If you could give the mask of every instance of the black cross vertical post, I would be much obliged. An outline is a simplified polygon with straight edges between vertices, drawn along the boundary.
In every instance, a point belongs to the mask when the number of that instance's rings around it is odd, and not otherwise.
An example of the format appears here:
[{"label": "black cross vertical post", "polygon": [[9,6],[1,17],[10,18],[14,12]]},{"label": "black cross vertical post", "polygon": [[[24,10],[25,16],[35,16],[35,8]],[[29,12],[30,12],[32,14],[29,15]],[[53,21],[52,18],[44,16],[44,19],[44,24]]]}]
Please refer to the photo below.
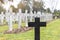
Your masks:
[{"label": "black cross vertical post", "polygon": [[35,22],[28,22],[28,26],[31,27],[35,27],[35,40],[40,40],[40,26],[46,26],[46,22],[40,22],[40,18],[35,18]]}]

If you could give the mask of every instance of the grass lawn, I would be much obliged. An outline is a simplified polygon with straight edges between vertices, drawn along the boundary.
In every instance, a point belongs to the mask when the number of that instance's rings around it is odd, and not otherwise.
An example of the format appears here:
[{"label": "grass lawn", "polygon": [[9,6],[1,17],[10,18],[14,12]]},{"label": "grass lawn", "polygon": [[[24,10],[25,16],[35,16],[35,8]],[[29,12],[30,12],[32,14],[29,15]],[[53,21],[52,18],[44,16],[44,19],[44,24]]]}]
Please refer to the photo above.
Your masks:
[{"label": "grass lawn", "polygon": [[[41,35],[40,36],[41,40],[60,40],[60,19],[56,19],[58,20],[55,20],[47,24],[46,29],[45,27],[41,27],[40,32]],[[34,40],[34,29],[31,30],[24,33],[14,34],[6,34],[0,33],[0,40]],[[2,26],[0,26],[0,32],[3,32],[4,30],[8,30],[8,26],[6,25]],[[12,25],[15,27],[13,28],[17,28],[17,24]],[[26,24],[21,24],[24,25]]]}]

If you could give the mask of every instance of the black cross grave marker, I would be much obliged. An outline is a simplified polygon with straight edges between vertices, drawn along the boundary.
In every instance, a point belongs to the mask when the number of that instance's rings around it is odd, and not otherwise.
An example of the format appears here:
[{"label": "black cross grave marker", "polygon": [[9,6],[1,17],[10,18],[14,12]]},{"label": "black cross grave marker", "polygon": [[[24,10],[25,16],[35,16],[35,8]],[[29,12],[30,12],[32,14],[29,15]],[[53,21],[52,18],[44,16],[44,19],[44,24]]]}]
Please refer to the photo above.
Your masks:
[{"label": "black cross grave marker", "polygon": [[40,40],[40,26],[46,26],[46,22],[40,22],[40,18],[35,18],[35,22],[29,22],[28,25],[30,27],[35,27],[35,40]]}]

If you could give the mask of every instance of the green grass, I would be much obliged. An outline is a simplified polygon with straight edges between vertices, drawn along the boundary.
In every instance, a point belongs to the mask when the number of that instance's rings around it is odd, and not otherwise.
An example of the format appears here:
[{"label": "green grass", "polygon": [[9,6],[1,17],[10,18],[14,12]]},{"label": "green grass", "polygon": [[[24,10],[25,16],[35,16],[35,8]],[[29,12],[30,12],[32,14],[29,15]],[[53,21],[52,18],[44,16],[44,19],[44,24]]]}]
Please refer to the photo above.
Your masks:
[{"label": "green grass", "polygon": [[[40,29],[40,33],[41,35],[40,36],[41,40],[60,40],[60,19],[58,19],[53,21],[49,23],[48,23],[46,27],[41,27]],[[6,34],[0,33],[0,40],[34,40],[34,29],[31,30],[24,33],[14,34]],[[6,25],[2,26],[0,26],[0,32],[4,32],[4,30],[8,30],[8,26]],[[17,28],[17,24],[14,24],[13,27],[16,28]],[[23,26],[26,24],[22,23]]]},{"label": "green grass", "polygon": [[[31,30],[23,33],[13,34],[6,34],[0,33],[0,40],[34,40],[34,30],[33,29]],[[3,25],[5,26],[0,26],[0,32],[5,32],[3,31],[8,30],[8,25]],[[13,24],[13,28],[18,28],[18,25],[17,24]],[[26,25],[23,23],[22,23],[23,25],[22,26]]]},{"label": "green grass", "polygon": [[46,28],[41,28],[41,40],[60,40],[60,19],[58,19],[52,22],[48,23]]}]

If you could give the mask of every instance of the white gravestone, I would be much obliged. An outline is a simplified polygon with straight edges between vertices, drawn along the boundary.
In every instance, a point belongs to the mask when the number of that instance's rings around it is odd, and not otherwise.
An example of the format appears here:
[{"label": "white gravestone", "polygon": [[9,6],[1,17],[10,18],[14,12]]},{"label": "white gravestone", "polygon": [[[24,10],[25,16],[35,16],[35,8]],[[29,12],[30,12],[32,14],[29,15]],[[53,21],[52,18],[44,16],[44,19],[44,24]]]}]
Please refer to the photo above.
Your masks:
[{"label": "white gravestone", "polygon": [[37,17],[40,17],[41,16],[41,12],[39,10],[37,13]]},{"label": "white gravestone", "polygon": [[22,13],[22,21],[25,22],[25,13]]},{"label": "white gravestone", "polygon": [[42,21],[46,21],[46,17],[45,13],[42,13]]},{"label": "white gravestone", "polygon": [[32,22],[33,18],[33,14],[31,10],[30,12],[30,22]]},{"label": "white gravestone", "polygon": [[18,17],[19,13],[16,13],[15,16],[15,21],[18,22]]},{"label": "white gravestone", "polygon": [[6,11],[5,15],[5,19],[7,23],[9,20],[9,15],[10,15],[8,11]]},{"label": "white gravestone", "polygon": [[12,12],[13,14],[12,9],[9,9],[8,15],[9,13],[8,18],[8,24],[9,30],[7,31],[12,31],[13,29],[13,17]]},{"label": "white gravestone", "polygon": [[19,9],[18,21],[18,29],[21,28],[22,18],[22,16],[21,9]]},{"label": "white gravestone", "polygon": [[28,26],[28,17],[27,19],[28,15],[27,12],[28,14],[28,10],[26,10],[25,12],[25,16],[26,20],[25,18],[26,22],[25,20],[26,26],[27,28]]},{"label": "white gravestone", "polygon": [[35,10],[34,13],[34,18],[37,17],[37,14]]},{"label": "white gravestone", "polygon": [[8,20],[9,19],[8,21],[9,31],[12,31],[13,27],[12,28],[13,23],[12,20],[13,22],[12,18],[12,14],[10,12],[8,18],[9,16]]},{"label": "white gravestone", "polygon": [[15,13],[13,11],[12,16],[13,23],[15,23]]},{"label": "white gravestone", "polygon": [[3,25],[3,23],[5,15],[4,15],[2,11],[0,15],[1,15],[1,25]]}]

